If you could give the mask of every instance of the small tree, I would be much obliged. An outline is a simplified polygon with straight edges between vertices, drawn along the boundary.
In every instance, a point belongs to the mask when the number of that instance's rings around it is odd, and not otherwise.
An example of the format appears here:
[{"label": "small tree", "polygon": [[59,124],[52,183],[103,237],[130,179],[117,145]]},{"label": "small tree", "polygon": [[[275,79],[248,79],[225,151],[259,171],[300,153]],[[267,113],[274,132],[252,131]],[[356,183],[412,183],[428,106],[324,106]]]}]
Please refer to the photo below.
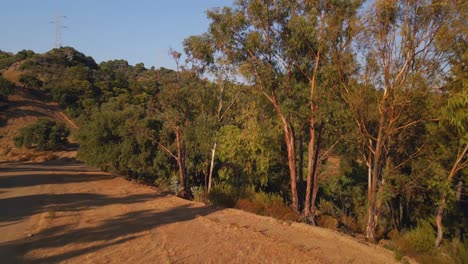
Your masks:
[{"label": "small tree", "polygon": [[29,88],[38,88],[42,86],[42,81],[38,79],[35,75],[26,73],[28,74],[22,74],[19,79],[20,83]]},{"label": "small tree", "polygon": [[42,119],[37,122],[31,125],[22,128],[17,136],[14,138],[15,146],[19,148],[20,147],[32,148],[35,147],[39,150],[45,151],[46,150],[56,150],[58,147],[67,143],[67,138],[70,133],[69,129],[62,123],[46,119]]},{"label": "small tree", "polygon": [[0,101],[3,101],[7,99],[8,95],[9,95],[13,92],[14,86],[14,84],[5,78],[1,75],[0,76]]}]

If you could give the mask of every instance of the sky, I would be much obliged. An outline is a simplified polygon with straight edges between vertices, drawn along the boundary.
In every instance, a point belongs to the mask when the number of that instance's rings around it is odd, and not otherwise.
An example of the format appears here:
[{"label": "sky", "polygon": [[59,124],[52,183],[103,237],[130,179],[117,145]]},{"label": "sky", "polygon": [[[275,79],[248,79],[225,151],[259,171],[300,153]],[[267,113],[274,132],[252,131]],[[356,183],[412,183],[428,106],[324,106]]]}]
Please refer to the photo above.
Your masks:
[{"label": "sky", "polygon": [[98,62],[114,59],[124,59],[133,65],[142,61],[148,69],[152,66],[175,69],[175,64],[168,54],[171,48],[180,52],[183,51],[182,41],[192,35],[200,35],[208,30],[209,21],[206,17],[206,10],[216,7],[230,6],[233,0],[81,0],[0,0],[0,5],[2,10],[0,18],[0,50],[15,53],[24,49],[32,50],[37,53],[44,53],[55,47],[55,25],[51,23],[56,16],[67,16],[61,20],[63,25],[67,27],[62,30],[62,46],[70,46],[87,55],[92,57]]}]

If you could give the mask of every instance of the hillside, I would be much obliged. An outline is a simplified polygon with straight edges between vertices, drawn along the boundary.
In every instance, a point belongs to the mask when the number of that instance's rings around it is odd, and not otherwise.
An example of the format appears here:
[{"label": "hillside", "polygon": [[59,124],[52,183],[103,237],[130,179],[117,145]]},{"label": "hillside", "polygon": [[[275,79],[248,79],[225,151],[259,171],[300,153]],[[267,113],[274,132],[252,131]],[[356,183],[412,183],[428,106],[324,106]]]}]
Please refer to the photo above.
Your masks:
[{"label": "hillside", "polygon": [[[7,105],[3,105],[0,109],[0,161],[4,161],[27,160],[31,159],[41,161],[52,158],[51,154],[60,157],[74,155],[74,152],[63,151],[54,153],[42,153],[29,150],[13,148],[13,139],[20,128],[34,123],[41,118],[46,118],[63,122],[67,124],[72,130],[77,128],[75,123],[63,113],[63,110],[55,103],[50,101],[45,93],[39,90],[27,88],[21,86],[17,86],[13,94],[9,96],[9,100]],[[15,81],[14,77],[12,78],[8,73],[4,75]]]},{"label": "hillside", "polygon": [[75,160],[76,151],[68,150],[51,153],[43,153],[24,149],[20,150],[13,147],[12,139],[20,128],[33,123],[42,117],[64,122],[72,129],[76,129],[77,125],[63,113],[63,109],[49,99],[49,95],[39,89],[23,88],[17,80],[21,73],[15,64],[3,73],[18,85],[13,95],[9,96],[8,107],[1,108],[1,116],[6,120],[0,128],[0,206],[3,210],[0,216],[0,253],[3,257],[2,263],[48,263],[52,262],[79,263],[207,263],[368,263],[394,263],[393,253],[374,245],[365,243],[331,230],[291,222],[287,223],[233,209],[223,209],[185,200],[149,187],[134,183],[87,166]]},{"label": "hillside", "polygon": [[189,201],[99,171],[72,160],[62,160],[37,163],[0,163],[0,207],[2,211],[0,218],[0,254],[4,263],[222,263],[396,263],[391,252],[374,245],[363,243],[334,231],[298,223],[281,222],[272,218],[259,216],[238,210],[208,207],[203,204]]},{"label": "hillside", "polygon": [[[51,206],[80,203],[82,195],[114,196],[113,190],[124,188],[127,196],[138,195],[140,187],[127,187],[125,182],[105,182],[93,179],[90,185],[74,186],[88,181],[75,166],[98,173],[97,169],[167,191],[185,199],[226,208],[233,208],[286,221],[308,223],[356,237],[346,248],[364,241],[383,245],[394,250],[396,258],[413,258],[422,263],[464,263],[468,262],[467,158],[467,90],[463,84],[464,76],[458,72],[433,76],[444,81],[435,87],[425,73],[403,72],[398,89],[387,95],[382,83],[368,83],[357,74],[359,66],[348,61],[343,69],[327,60],[332,54],[323,54],[323,64],[308,57],[295,57],[303,52],[300,48],[291,54],[290,69],[280,67],[259,53],[262,65],[252,64],[251,55],[236,46],[219,50],[220,35],[209,32],[205,35],[191,37],[184,42],[185,55],[172,50],[171,55],[178,66],[176,70],[148,68],[142,63],[132,65],[121,59],[99,62],[72,47],[60,47],[41,54],[26,50],[16,53],[0,53],[0,158],[5,170],[5,186],[17,180],[28,186],[29,181],[48,192],[81,193],[72,199],[59,197]],[[212,237],[216,229],[203,231],[199,225],[180,225],[176,216],[177,227],[182,230],[171,244],[169,262],[191,262],[178,256],[180,249],[201,260],[204,255],[223,263],[228,259],[208,254],[192,229],[200,229],[201,237],[212,238],[215,244],[208,246],[224,252],[229,248],[247,253],[248,257],[228,255],[237,261],[254,262],[254,257],[270,254],[272,259],[265,258],[266,262],[280,261],[290,244],[278,245],[288,240],[299,261],[306,248],[304,258],[324,262],[362,261],[367,254],[330,250],[342,241],[327,231],[324,239],[313,234],[317,229],[305,226],[300,231],[294,223],[270,245],[259,242],[262,254],[229,244],[224,248],[222,238]],[[152,209],[135,205],[141,212],[117,207],[112,206],[97,223],[89,217],[82,230],[90,232],[88,240],[107,240],[134,248],[133,238],[121,237],[113,223],[142,225],[152,230],[153,238],[136,243],[152,244],[156,227],[139,222],[151,222]],[[95,243],[71,247],[70,251],[56,252],[54,244],[43,251],[17,237],[8,242],[7,250],[12,250],[34,262],[38,259],[53,261],[63,254],[77,256],[94,248],[99,256],[106,245]],[[254,226],[258,221],[262,231],[270,218],[252,218],[242,213],[239,220],[232,214],[221,221],[236,226]],[[64,222],[50,227],[53,240],[72,232],[68,245],[78,236],[74,223]],[[4,199],[18,198],[34,193],[35,189],[5,187]],[[16,149],[11,142],[21,127],[34,123],[41,118],[56,120],[66,124],[73,132],[71,137],[63,124],[43,120],[23,131],[15,142],[25,148]],[[176,211],[184,223],[199,219],[174,205],[163,206],[162,211]],[[240,232],[226,236],[255,247],[256,236],[244,235]],[[65,210],[61,219],[75,214],[80,218],[89,208]],[[57,189],[48,189],[69,181],[60,177],[63,173],[73,175],[72,182]],[[45,202],[22,214],[32,216],[50,200],[46,197]],[[351,73],[338,83],[335,75],[345,69]],[[154,224],[159,229],[174,223],[164,220]],[[131,258],[142,258],[139,249],[128,253]],[[323,243],[323,252],[313,253],[314,245]],[[139,233],[143,227],[131,227],[130,234]],[[219,22],[213,24],[218,30],[229,28]],[[391,77],[380,74],[378,69],[374,74],[376,79]],[[196,244],[191,244],[181,237],[194,237]],[[224,210],[207,207],[211,215]],[[168,252],[156,248],[156,258]],[[238,17],[244,16],[243,7],[237,7]],[[10,178],[15,172],[23,175],[18,179]],[[301,232],[306,233],[312,239],[299,237]],[[462,65],[454,62],[453,69],[460,69]],[[16,199],[7,208],[17,207]],[[281,223],[270,230],[281,230]],[[246,42],[262,40],[249,37]],[[366,71],[377,65],[366,65]],[[5,230],[15,235],[16,229]],[[54,152],[36,150],[59,149]],[[14,227],[16,221],[4,225]]]}]

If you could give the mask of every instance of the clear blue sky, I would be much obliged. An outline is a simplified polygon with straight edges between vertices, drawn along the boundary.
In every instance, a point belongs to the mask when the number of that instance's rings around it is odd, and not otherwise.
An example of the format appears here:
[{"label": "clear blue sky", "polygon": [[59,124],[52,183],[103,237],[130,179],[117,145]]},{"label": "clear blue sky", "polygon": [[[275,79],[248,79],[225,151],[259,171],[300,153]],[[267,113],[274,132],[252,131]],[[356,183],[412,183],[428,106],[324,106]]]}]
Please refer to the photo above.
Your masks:
[{"label": "clear blue sky", "polygon": [[142,61],[148,69],[150,66],[172,68],[176,67],[168,55],[169,48],[182,51],[182,41],[189,36],[201,34],[207,30],[209,22],[206,16],[206,10],[216,7],[232,5],[233,0],[84,0],[0,0],[0,5],[2,10],[0,18],[0,50],[16,53],[23,49],[30,49],[38,53],[42,53],[54,48],[55,38],[55,27],[50,23],[58,13],[68,17],[61,23],[69,28],[62,30],[62,46],[71,46],[92,57],[98,62],[113,59],[124,59],[133,65]]}]

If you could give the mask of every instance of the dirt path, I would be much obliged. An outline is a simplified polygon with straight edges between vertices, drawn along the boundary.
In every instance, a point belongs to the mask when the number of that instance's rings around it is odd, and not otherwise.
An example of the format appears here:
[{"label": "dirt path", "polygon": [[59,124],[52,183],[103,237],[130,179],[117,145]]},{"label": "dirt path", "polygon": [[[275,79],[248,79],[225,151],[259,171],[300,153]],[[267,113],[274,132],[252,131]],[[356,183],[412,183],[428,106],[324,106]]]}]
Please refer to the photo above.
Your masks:
[{"label": "dirt path", "polygon": [[271,218],[254,215],[237,210],[206,207],[202,204],[184,200],[126,180],[103,173],[72,160],[61,160],[41,163],[0,163],[0,249],[1,263],[181,263],[395,263],[391,253],[378,247],[360,243],[353,239],[332,231],[296,223],[292,224],[283,223]]}]

